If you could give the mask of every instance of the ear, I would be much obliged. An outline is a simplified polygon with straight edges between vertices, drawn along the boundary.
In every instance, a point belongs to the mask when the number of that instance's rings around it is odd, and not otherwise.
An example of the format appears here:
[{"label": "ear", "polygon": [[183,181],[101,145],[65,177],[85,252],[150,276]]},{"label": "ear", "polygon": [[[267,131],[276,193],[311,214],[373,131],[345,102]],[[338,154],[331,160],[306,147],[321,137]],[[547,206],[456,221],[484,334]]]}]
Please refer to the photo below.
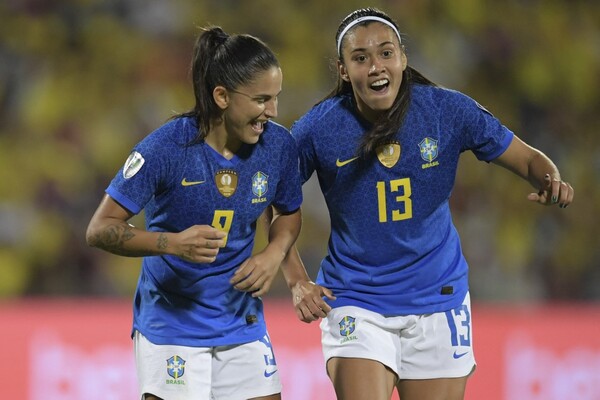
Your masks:
[{"label": "ear", "polygon": [[216,86],[213,91],[213,99],[217,105],[217,106],[223,110],[227,109],[229,105],[229,98],[228,93],[226,88],[222,86]]},{"label": "ear", "polygon": [[407,67],[408,63],[406,54],[404,50],[401,53],[402,70],[404,71]]},{"label": "ear", "polygon": [[341,78],[342,79],[347,82],[350,82],[350,79],[347,72],[347,69],[343,63],[339,60],[337,60],[337,66],[339,74]]}]

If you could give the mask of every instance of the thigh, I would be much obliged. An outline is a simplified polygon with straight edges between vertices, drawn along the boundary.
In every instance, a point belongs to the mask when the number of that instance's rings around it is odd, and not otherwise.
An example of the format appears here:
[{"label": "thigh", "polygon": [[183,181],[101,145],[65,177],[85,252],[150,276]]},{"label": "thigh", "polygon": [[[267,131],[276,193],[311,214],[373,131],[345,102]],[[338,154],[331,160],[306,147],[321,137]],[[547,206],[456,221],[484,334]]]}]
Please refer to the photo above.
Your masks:
[{"label": "thigh", "polygon": [[281,388],[280,376],[273,349],[268,334],[260,340],[236,346],[222,346],[214,348],[212,363],[212,392],[214,400],[237,400],[256,399],[275,400],[280,398]]},{"label": "thigh", "polygon": [[139,388],[142,395],[147,394],[146,398],[151,399],[155,396],[162,399],[177,400],[184,400],[192,398],[201,398],[206,399],[210,398],[211,384],[211,349],[166,345],[156,345],[150,342],[140,333],[135,331],[134,338],[135,357]]},{"label": "thigh", "polygon": [[333,384],[338,399],[349,400],[389,400],[397,380],[398,362],[400,351],[400,339],[397,330],[393,325],[401,326],[403,322],[399,319],[394,320],[361,308],[350,306],[334,308],[321,323],[323,352],[327,368],[327,372]]},{"label": "thigh", "polygon": [[351,306],[335,308],[328,313],[327,317],[322,320],[320,325],[322,333],[321,337],[323,353],[326,363],[333,358],[347,359],[345,358],[362,359],[376,361],[397,374],[399,370],[398,362],[400,351],[400,340],[397,329],[392,325],[393,321],[369,310]]},{"label": "thigh", "polygon": [[333,384],[337,400],[390,400],[397,378],[396,374],[380,362],[374,360],[359,358],[347,358],[333,357],[327,361],[327,372]]},{"label": "thigh", "polygon": [[400,380],[397,385],[398,391],[402,400],[463,400],[465,392],[466,384],[468,377],[458,378],[444,378],[416,380]]}]

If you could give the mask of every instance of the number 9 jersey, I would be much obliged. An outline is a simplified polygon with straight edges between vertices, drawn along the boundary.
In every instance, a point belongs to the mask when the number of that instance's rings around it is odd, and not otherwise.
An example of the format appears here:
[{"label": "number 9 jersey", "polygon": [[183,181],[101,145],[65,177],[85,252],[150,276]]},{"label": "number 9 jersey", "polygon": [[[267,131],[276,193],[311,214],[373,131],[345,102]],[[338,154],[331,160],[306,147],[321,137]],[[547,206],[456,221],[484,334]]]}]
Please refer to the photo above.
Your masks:
[{"label": "number 9 jersey", "polygon": [[194,225],[210,225],[227,233],[225,248],[220,249],[215,261],[209,264],[192,263],[173,255],[144,257],[134,301],[134,318],[133,331],[138,330],[153,343],[199,347],[208,347],[252,342],[263,338],[266,332],[261,299],[233,288],[229,281],[236,269],[252,255],[257,220],[267,206],[271,204],[283,212],[294,212],[301,206],[302,196],[296,146],[288,130],[272,121],[267,123],[258,143],[254,145],[244,144],[232,159],[227,159],[203,141],[192,143],[199,130],[192,118],[182,117],[168,122],[147,136],[135,146],[122,171],[115,176],[106,191],[115,200],[134,214],[145,211],[146,230],[158,232],[180,232]]}]

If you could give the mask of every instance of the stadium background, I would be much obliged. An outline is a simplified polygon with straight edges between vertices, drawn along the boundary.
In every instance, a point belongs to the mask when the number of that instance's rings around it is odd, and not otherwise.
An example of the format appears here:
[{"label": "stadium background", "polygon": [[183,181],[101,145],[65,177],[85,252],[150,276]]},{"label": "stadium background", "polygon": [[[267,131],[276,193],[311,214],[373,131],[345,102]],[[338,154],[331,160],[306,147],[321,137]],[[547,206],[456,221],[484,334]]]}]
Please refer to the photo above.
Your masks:
[{"label": "stadium background", "polygon": [[[105,188],[136,142],[176,112],[186,111],[192,104],[189,70],[191,50],[199,27],[215,23],[231,33],[249,32],[265,40],[278,54],[285,76],[277,121],[288,126],[333,86],[334,34],[341,19],[356,7],[378,6],[393,16],[401,26],[410,64],[441,85],[460,90],[478,100],[525,140],[549,154],[576,189],[576,201],[566,210],[541,208],[526,201],[529,186],[501,169],[478,163],[471,154],[464,154],[452,199],[453,214],[470,267],[478,368],[467,398],[506,399],[600,399],[600,333],[594,323],[600,315],[600,140],[600,3],[589,1],[527,0],[301,1],[7,0],[0,3],[0,329],[0,386],[16,399],[93,399],[108,388],[113,399],[130,398],[135,381],[127,335],[130,323],[130,302],[139,269],[139,260],[113,256],[86,246],[83,232]],[[287,398],[330,399],[331,394],[318,349],[318,326],[296,322],[285,285],[279,278],[267,298],[273,340],[280,343],[279,357]],[[303,235],[298,244],[313,278],[328,241],[328,219],[316,184],[313,179],[305,188]]]}]

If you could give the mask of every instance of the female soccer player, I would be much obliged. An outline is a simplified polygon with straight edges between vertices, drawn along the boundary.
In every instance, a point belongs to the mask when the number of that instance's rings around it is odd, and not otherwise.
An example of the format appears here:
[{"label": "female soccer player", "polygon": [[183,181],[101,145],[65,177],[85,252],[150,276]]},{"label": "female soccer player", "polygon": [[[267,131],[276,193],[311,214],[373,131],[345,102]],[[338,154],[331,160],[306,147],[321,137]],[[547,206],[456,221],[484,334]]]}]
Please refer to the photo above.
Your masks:
[{"label": "female soccer player", "polygon": [[[192,399],[280,399],[281,383],[264,318],[261,298],[269,289],[283,258],[299,234],[301,223],[300,207],[302,199],[296,146],[288,130],[270,120],[277,116],[277,99],[282,87],[282,73],[275,55],[262,41],[249,35],[228,35],[220,27],[213,27],[201,33],[195,46],[192,68],[195,105],[191,111],[177,116],[150,134],[134,147],[122,170],[115,175],[89,224],[86,235],[88,244],[118,255],[144,258],[135,296],[132,333],[140,391],[143,399],[187,400]],[[257,218],[271,205],[281,214],[270,226],[269,245],[252,257]],[[146,228],[142,229],[128,224],[128,219],[145,209]]]},{"label": "female soccer player", "polygon": [[[331,217],[331,233],[327,254],[323,261],[315,284],[305,280],[289,281],[298,316],[306,323],[321,318],[322,342],[327,371],[339,400],[388,400],[396,387],[402,400],[456,400],[464,397],[467,378],[475,368],[472,340],[468,269],[450,213],[449,202],[460,154],[469,149],[481,160],[503,166],[531,183],[537,190],[527,198],[540,204],[567,207],[573,200],[573,187],[561,179],[558,169],[546,155],[526,144],[504,126],[487,110],[464,94],[437,86],[409,66],[397,25],[388,15],[376,9],[368,8],[355,11],[343,20],[336,35],[338,76],[337,87],[293,125],[291,131],[299,146],[301,175],[305,183],[315,170]],[[294,248],[285,267],[301,263]]]}]

